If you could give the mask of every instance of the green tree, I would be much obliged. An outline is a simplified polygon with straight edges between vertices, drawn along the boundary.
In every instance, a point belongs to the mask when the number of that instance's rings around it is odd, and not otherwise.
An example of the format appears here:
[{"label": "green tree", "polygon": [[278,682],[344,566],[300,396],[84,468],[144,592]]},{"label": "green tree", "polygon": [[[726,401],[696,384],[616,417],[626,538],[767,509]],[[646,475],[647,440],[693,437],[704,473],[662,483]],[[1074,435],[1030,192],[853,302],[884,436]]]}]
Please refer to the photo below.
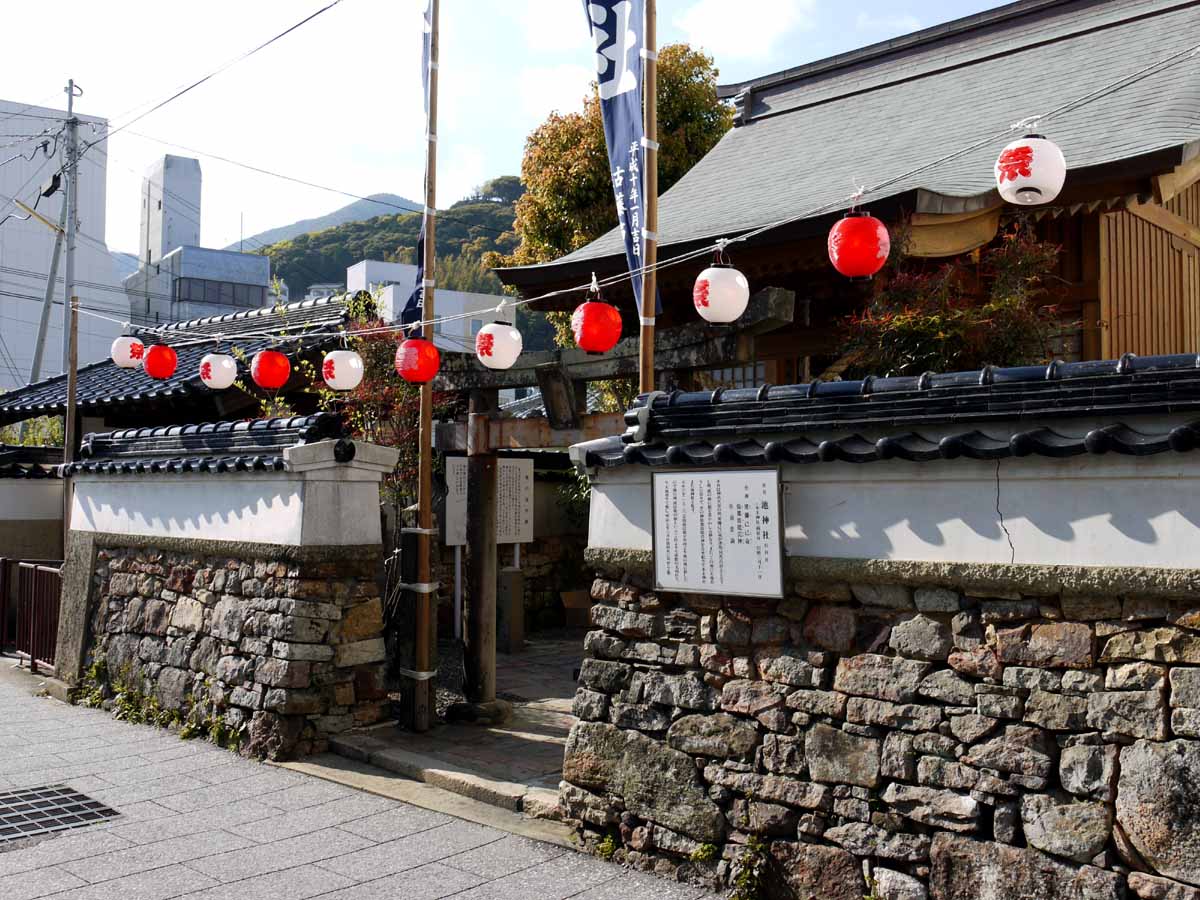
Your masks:
[{"label": "green tree", "polygon": [[506,175],[491,179],[476,189],[470,197],[461,202],[477,202],[481,201],[511,204],[515,204],[524,193],[525,189],[519,177]]}]

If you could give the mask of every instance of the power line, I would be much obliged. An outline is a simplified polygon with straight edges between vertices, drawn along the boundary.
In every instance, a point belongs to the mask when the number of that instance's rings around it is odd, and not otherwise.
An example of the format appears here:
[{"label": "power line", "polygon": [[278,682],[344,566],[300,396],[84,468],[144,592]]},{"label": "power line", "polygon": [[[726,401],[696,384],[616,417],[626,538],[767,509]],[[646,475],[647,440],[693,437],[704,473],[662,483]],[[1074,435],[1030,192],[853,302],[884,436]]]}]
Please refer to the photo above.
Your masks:
[{"label": "power line", "polygon": [[93,146],[107,140],[111,137],[191,91],[240,62],[259,52],[309,22],[341,3],[343,0],[333,0],[331,2],[264,42],[222,65],[195,81],[179,90],[128,121],[110,130],[102,137],[84,147],[82,153],[86,153]]},{"label": "power line", "polygon": [[[357,200],[374,203],[405,213],[420,213],[422,209],[405,206],[299,178],[220,155],[197,149],[131,130],[130,134],[190,153],[219,161],[260,174]],[[481,223],[471,222],[446,211],[436,211],[436,218],[459,222],[469,228],[476,228],[502,236],[513,233],[511,229],[498,229]]]}]

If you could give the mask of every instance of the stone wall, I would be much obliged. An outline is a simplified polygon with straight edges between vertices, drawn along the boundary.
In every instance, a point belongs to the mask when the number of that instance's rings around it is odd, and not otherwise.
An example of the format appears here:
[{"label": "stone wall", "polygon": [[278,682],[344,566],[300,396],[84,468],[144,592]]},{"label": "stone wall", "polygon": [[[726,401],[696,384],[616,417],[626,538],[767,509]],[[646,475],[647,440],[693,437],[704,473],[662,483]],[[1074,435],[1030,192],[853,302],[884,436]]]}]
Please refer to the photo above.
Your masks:
[{"label": "stone wall", "polygon": [[779,602],[651,592],[646,564],[608,564],[592,588],[596,603],[574,709],[581,719],[568,740],[560,799],[590,848],[634,865],[721,887],[742,880],[743,890],[763,896],[827,900],[921,900],[1109,900],[1131,895],[1150,900],[1200,900],[1200,600],[1088,593],[1039,596],[947,583],[789,581],[789,596]]},{"label": "stone wall", "polygon": [[248,755],[282,758],[325,750],[329,735],[380,720],[385,700],[382,604],[376,582],[380,551],[378,547],[294,548],[163,540],[164,545],[101,536],[84,556],[93,559],[89,611],[90,652],[76,695],[109,707],[150,707],[126,712],[200,732],[219,734]]}]

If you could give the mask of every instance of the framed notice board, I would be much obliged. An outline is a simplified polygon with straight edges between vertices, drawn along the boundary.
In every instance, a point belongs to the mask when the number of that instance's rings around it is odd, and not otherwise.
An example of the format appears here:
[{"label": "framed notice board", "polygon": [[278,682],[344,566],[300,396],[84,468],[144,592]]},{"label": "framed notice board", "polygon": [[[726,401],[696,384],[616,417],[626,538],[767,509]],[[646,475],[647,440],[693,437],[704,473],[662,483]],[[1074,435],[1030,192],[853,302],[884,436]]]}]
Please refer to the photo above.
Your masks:
[{"label": "framed notice board", "polygon": [[781,485],[779,469],[741,469],[725,471],[652,473],[653,534],[655,583],[657,589],[676,591],[780,598],[784,595]]}]

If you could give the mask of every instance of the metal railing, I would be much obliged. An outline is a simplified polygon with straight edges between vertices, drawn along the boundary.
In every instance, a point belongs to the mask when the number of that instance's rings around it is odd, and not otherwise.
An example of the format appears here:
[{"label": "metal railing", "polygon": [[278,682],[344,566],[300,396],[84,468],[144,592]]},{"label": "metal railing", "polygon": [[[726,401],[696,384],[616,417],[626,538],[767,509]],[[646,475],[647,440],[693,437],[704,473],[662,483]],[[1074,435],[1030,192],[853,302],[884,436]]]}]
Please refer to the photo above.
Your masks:
[{"label": "metal railing", "polygon": [[28,660],[31,672],[37,673],[40,667],[50,671],[54,670],[62,580],[62,560],[20,560],[0,558],[0,651],[12,652],[19,658]]}]

